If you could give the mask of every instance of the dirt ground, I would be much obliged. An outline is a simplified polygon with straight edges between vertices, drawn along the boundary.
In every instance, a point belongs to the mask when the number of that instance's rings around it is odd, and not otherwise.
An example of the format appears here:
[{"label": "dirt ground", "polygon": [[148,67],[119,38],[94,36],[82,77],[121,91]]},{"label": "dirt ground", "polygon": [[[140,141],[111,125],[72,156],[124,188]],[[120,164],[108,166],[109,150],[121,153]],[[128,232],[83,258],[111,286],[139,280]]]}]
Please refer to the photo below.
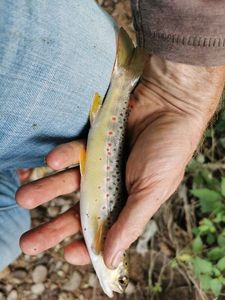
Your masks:
[{"label": "dirt ground", "polygon": [[[129,252],[130,262],[130,285],[124,295],[115,295],[113,299],[148,300],[158,299],[163,300],[188,300],[199,299],[198,288],[194,280],[192,281],[186,271],[181,268],[175,269],[171,267],[171,262],[177,251],[190,241],[190,234],[187,230],[185,215],[187,213],[182,209],[186,200],[185,191],[185,186],[181,186],[177,194],[173,197],[173,201],[168,201],[150,224],[143,237],[131,247]],[[63,246],[71,240],[69,239],[63,243],[52,249],[42,254],[32,257],[23,254],[11,265],[6,270],[0,274],[0,299],[15,300],[85,300],[89,299],[96,300],[104,300],[108,299],[103,293],[98,283],[97,279],[91,266],[79,267],[70,265],[63,260]],[[32,210],[32,226],[34,227],[53,218],[73,206],[76,201],[78,201],[79,194],[58,198],[50,203]],[[127,30],[134,39],[135,37],[133,30],[131,13],[129,1],[125,0],[102,0],[97,1],[117,20],[117,22]],[[188,210],[194,209],[191,205]],[[176,222],[179,218],[179,224]],[[71,237],[74,239],[78,237]]]}]

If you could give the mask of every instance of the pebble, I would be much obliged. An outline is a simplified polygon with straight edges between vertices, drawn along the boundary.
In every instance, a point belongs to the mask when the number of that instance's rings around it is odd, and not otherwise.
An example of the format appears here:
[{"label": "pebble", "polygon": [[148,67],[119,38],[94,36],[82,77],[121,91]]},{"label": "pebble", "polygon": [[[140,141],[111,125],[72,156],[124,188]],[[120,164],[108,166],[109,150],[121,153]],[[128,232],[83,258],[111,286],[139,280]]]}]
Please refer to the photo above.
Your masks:
[{"label": "pebble", "polygon": [[8,294],[7,299],[8,300],[17,300],[18,298],[18,294],[16,290],[15,289],[13,290]]},{"label": "pebble", "polygon": [[6,299],[5,295],[1,292],[0,293],[0,300],[5,300]]},{"label": "pebble", "polygon": [[6,276],[10,274],[10,270],[7,266],[3,271],[0,272],[0,280],[6,277]]},{"label": "pebble", "polygon": [[64,263],[62,267],[62,270],[66,273],[68,273],[70,267],[68,263]]},{"label": "pebble", "polygon": [[97,276],[95,274],[91,273],[90,273],[88,282],[88,286],[93,288],[96,287],[97,281]]},{"label": "pebble", "polygon": [[43,265],[39,265],[36,267],[35,268],[32,273],[32,278],[34,283],[41,283],[45,281],[47,276],[48,271],[46,267]]},{"label": "pebble", "polygon": [[47,211],[49,216],[52,217],[56,217],[59,213],[59,208],[55,206],[51,207],[48,207]]},{"label": "pebble", "polygon": [[42,283],[37,283],[31,286],[31,288],[32,293],[34,293],[36,295],[40,295],[44,292],[45,288],[44,284]]},{"label": "pebble", "polygon": [[135,285],[131,282],[130,281],[125,291],[126,294],[129,295],[136,293],[135,292]]},{"label": "pebble", "polygon": [[19,279],[23,279],[26,278],[27,274],[27,271],[24,269],[15,269],[17,270],[13,271],[13,276]]},{"label": "pebble", "polygon": [[74,271],[71,276],[69,280],[63,285],[62,289],[66,291],[73,291],[75,290],[80,286],[82,278],[80,273],[76,271]]},{"label": "pebble", "polygon": [[75,299],[73,294],[64,292],[61,292],[59,295],[59,296],[58,300],[74,300]]}]

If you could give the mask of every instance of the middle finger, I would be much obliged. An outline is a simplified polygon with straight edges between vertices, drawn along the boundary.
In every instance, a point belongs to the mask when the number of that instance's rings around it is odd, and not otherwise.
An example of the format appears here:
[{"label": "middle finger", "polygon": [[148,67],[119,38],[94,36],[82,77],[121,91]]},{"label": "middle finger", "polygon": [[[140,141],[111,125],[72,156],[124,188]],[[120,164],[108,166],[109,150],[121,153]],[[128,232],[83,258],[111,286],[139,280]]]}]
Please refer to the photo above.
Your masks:
[{"label": "middle finger", "polygon": [[79,170],[80,169],[76,168],[57,173],[24,185],[19,188],[16,194],[16,200],[21,206],[25,208],[30,209],[34,208],[40,205],[61,195],[68,194],[75,191],[79,188],[80,182],[80,175]]}]

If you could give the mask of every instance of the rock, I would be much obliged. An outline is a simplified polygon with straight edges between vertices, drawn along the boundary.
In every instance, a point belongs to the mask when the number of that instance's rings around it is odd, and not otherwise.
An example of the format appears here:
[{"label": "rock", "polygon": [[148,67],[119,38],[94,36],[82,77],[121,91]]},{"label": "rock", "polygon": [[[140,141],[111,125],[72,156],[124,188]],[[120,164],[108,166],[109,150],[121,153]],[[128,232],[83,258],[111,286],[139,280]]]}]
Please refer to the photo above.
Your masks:
[{"label": "rock", "polygon": [[68,263],[64,263],[62,267],[62,270],[66,273],[68,273],[70,267]]},{"label": "rock", "polygon": [[97,281],[97,277],[94,273],[90,273],[89,275],[88,286],[93,288],[96,287]]},{"label": "rock", "polygon": [[26,278],[27,274],[27,271],[26,270],[21,268],[21,269],[19,268],[12,272],[13,277],[20,279],[22,279]]},{"label": "rock", "polygon": [[12,288],[13,290],[13,285],[11,284],[6,284],[5,289],[7,293],[11,292]]},{"label": "rock", "polygon": [[32,278],[34,283],[41,283],[45,281],[47,276],[48,271],[46,267],[43,265],[39,265],[36,267],[35,268],[32,273]]},{"label": "rock", "polygon": [[131,282],[130,281],[125,291],[125,294],[130,296],[130,295],[135,293],[135,285]]},{"label": "rock", "polygon": [[0,300],[5,300],[6,299],[5,295],[1,292],[0,293]]},{"label": "rock", "polygon": [[64,292],[61,292],[59,295],[59,296],[58,300],[74,300],[75,299],[73,294]]},{"label": "rock", "polygon": [[45,287],[43,283],[37,283],[31,286],[31,291],[36,295],[40,295],[44,292],[45,288]]},{"label": "rock", "polygon": [[7,299],[8,300],[17,300],[18,298],[18,294],[16,290],[15,289],[13,290],[8,294]]},{"label": "rock", "polygon": [[56,217],[59,213],[59,208],[55,206],[56,207],[48,207],[47,210],[49,216],[52,217]]},{"label": "rock", "polygon": [[70,281],[68,281],[63,285],[62,289],[66,291],[74,291],[80,286],[82,278],[80,273],[76,271],[74,271],[71,276],[69,280]]},{"label": "rock", "polygon": [[10,274],[10,270],[7,266],[3,271],[0,272],[0,280],[6,277],[6,276]]},{"label": "rock", "polygon": [[65,278],[65,274],[62,270],[58,270],[57,273],[58,276],[62,278]]}]

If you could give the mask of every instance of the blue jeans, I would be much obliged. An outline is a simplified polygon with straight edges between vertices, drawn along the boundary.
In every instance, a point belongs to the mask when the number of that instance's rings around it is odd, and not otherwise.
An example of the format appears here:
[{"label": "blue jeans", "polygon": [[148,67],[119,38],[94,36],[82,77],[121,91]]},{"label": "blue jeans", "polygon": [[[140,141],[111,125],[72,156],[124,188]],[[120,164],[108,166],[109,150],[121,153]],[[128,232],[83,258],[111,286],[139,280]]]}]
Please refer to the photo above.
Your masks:
[{"label": "blue jeans", "polygon": [[31,0],[1,0],[0,5],[0,116],[0,240],[0,271],[20,254],[19,242],[20,235],[30,227],[30,219],[28,211],[19,207],[15,201],[15,193],[19,185],[15,169],[19,168],[34,167],[43,165],[43,159],[46,154],[57,145],[79,138],[87,134],[88,114],[93,95],[97,91],[104,97],[108,87],[114,62],[116,50],[116,34],[117,28],[109,16],[92,0],[63,0],[59,1]]}]

